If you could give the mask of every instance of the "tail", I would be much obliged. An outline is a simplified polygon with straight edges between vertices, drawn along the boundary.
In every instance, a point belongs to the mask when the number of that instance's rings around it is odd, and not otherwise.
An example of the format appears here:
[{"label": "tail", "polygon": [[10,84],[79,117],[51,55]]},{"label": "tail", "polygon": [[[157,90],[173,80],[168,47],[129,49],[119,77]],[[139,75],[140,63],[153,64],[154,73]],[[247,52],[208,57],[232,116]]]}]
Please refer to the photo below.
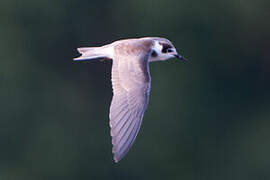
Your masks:
[{"label": "tail", "polygon": [[108,53],[108,49],[101,47],[84,47],[76,49],[79,51],[78,52],[82,55],[78,57],[73,59],[75,61],[88,60],[100,58],[110,58],[110,54]]}]

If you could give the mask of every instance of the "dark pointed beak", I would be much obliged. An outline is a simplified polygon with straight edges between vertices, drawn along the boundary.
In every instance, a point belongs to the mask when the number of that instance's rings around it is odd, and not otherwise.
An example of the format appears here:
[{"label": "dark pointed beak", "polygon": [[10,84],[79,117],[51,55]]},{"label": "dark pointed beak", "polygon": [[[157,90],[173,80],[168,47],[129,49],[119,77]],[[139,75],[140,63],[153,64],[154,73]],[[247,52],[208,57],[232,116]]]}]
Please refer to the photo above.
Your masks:
[{"label": "dark pointed beak", "polygon": [[185,61],[189,61],[187,59],[182,56],[178,54],[174,55],[174,56],[179,59]]}]

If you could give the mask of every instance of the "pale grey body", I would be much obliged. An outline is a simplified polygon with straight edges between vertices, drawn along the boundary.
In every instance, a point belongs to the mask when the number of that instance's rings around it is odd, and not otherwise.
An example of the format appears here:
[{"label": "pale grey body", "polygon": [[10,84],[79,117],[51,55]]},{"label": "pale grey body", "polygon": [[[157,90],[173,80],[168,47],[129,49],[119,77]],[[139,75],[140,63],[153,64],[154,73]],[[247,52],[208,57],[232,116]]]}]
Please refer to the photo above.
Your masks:
[{"label": "pale grey body", "polygon": [[113,59],[112,72],[112,79],[111,77],[113,92],[113,96],[110,108],[110,124],[113,148],[112,150],[115,162],[117,162],[123,158],[129,150],[133,143],[139,131],[143,116],[148,104],[151,83],[151,79],[149,71],[149,62],[161,60],[166,60],[173,57],[184,59],[183,57],[179,56],[171,42],[165,38],[153,37],[146,37],[148,38],[129,39],[116,41],[108,45],[100,47],[78,48],[78,51],[83,55],[73,60],[85,60],[101,58]]}]

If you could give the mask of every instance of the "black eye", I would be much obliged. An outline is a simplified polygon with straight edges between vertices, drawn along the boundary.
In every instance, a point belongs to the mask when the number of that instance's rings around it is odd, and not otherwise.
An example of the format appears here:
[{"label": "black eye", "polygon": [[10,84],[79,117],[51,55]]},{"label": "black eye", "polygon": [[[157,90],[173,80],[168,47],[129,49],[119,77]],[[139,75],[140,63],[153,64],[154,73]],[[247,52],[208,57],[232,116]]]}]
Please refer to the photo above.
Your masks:
[{"label": "black eye", "polygon": [[172,48],[171,50],[172,46],[168,44],[160,44],[163,46],[162,51],[162,53],[165,53],[172,52]]}]

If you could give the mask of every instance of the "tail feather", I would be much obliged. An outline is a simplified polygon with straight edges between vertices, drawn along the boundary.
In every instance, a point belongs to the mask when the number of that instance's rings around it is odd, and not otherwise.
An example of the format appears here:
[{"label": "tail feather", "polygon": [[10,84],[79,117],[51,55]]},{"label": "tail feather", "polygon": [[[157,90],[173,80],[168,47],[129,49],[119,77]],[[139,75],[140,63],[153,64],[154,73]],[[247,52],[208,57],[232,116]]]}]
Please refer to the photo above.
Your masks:
[{"label": "tail feather", "polygon": [[84,47],[80,48],[77,48],[78,52],[82,55],[78,57],[73,59],[74,61],[87,60],[95,59],[100,58],[106,58],[107,56],[103,49],[99,47]]},{"label": "tail feather", "polygon": [[80,47],[82,48],[77,48],[78,52],[82,54],[87,52],[88,50],[88,52],[93,51],[99,47]]}]

